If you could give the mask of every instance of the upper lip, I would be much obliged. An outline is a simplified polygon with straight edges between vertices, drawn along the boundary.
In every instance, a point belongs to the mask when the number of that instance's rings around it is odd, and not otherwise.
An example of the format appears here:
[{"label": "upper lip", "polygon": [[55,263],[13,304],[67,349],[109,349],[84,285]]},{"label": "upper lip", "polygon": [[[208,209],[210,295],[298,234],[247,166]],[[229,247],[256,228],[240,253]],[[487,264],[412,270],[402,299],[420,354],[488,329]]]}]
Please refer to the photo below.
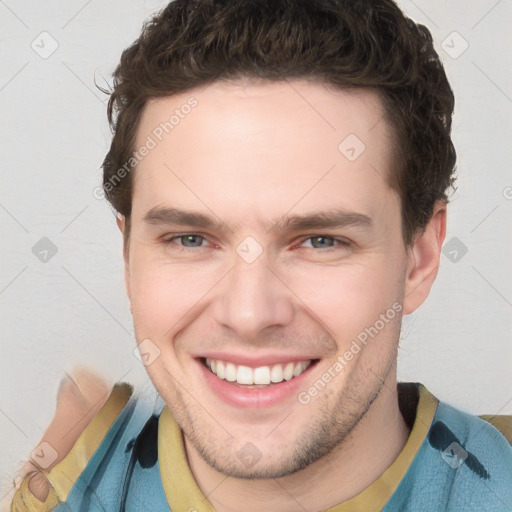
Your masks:
[{"label": "upper lip", "polygon": [[219,360],[231,363],[238,366],[242,365],[254,368],[265,366],[271,366],[277,364],[285,364],[291,362],[298,362],[318,359],[317,357],[304,355],[292,354],[287,355],[278,353],[255,356],[249,356],[246,354],[241,354],[217,352],[211,351],[195,357],[206,358],[213,360]]}]

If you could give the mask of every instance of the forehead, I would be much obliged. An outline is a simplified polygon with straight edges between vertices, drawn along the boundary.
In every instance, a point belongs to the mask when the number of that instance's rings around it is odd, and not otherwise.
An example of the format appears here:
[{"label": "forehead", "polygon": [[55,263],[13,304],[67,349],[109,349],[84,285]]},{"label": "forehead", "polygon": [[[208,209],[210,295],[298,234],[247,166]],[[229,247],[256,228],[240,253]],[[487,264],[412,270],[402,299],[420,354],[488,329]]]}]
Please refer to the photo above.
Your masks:
[{"label": "forehead", "polygon": [[320,83],[301,81],[285,81],[270,83],[217,83],[167,97],[150,100],[144,108],[137,132],[135,149],[150,148],[138,163],[134,178],[133,215],[144,213],[157,205],[208,211],[229,216],[227,209],[238,213],[229,220],[236,225],[242,218],[253,219],[274,218],[293,208],[308,211],[321,204],[327,207],[365,210],[369,215],[397,198],[385,179],[391,168],[392,137],[378,94],[369,90],[334,90]]}]

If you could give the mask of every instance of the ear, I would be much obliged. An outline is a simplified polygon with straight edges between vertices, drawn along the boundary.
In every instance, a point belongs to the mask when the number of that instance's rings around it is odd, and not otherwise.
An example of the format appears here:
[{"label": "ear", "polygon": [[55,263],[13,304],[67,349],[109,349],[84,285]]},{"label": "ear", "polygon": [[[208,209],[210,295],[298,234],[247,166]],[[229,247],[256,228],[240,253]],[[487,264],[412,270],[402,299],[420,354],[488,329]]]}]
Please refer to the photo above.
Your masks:
[{"label": "ear", "polygon": [[121,214],[116,214],[116,222],[119,229],[123,235],[123,250],[124,270],[124,274],[125,286],[128,297],[130,301],[130,311],[131,309],[131,300],[130,283],[129,268],[128,249],[125,245],[124,238],[124,234],[126,227],[126,221],[125,217]]},{"label": "ear", "polygon": [[422,233],[417,234],[412,247],[408,247],[408,262],[405,285],[405,295],[403,305],[403,315],[413,313],[427,298],[438,272],[441,249],[446,233],[447,203],[443,200],[439,200],[434,206],[433,215]]}]

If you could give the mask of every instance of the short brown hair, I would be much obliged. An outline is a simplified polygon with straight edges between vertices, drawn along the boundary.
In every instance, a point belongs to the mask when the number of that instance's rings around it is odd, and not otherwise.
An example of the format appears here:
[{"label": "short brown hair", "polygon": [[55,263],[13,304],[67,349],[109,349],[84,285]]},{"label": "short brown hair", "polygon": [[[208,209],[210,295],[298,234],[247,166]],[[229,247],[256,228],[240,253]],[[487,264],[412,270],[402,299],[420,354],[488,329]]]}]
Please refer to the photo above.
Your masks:
[{"label": "short brown hair", "polygon": [[425,227],[432,215],[435,202],[440,199],[448,202],[446,191],[454,181],[456,154],[450,137],[454,97],[428,29],[406,17],[392,0],[174,0],[144,24],[140,37],[124,51],[114,74],[114,83],[108,105],[108,117],[113,133],[111,146],[103,162],[103,186],[106,197],[115,210],[126,217],[125,244],[129,237],[133,179],[133,172],[128,172],[123,180],[112,187],[112,179],[121,168],[125,168],[133,153],[136,133],[142,110],[149,98],[168,96],[221,80],[254,79],[273,81],[292,79],[315,80],[341,89],[370,88],[378,93],[395,136],[394,165],[387,182],[401,197],[402,233],[405,244],[410,246],[416,233]]}]

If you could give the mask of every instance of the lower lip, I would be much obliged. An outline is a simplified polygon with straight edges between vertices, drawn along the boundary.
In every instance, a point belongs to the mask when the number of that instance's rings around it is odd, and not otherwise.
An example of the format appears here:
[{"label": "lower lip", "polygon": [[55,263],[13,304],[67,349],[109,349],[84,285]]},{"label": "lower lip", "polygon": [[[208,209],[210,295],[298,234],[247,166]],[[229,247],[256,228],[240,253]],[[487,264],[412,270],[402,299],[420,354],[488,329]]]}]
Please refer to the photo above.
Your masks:
[{"label": "lower lip", "polygon": [[282,381],[281,383],[273,384],[266,388],[251,388],[239,387],[226,380],[219,378],[208,369],[204,364],[201,359],[196,359],[197,362],[206,382],[215,393],[225,402],[230,405],[240,408],[262,408],[271,407],[279,404],[292,396],[296,396],[300,389],[304,384],[310,372],[316,365],[319,361],[314,361],[302,374],[287,381]]}]

